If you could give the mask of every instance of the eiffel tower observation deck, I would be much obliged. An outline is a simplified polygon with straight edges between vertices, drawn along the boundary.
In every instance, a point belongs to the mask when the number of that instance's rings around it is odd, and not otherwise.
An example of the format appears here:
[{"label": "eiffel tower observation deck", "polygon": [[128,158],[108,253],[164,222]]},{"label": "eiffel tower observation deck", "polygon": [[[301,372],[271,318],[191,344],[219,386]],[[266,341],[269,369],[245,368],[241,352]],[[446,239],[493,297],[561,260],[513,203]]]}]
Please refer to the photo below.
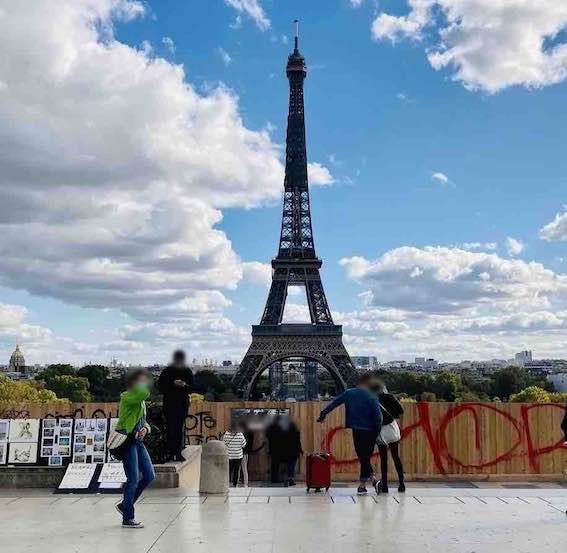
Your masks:
[{"label": "eiffel tower observation deck", "polygon": [[[272,261],[272,282],[260,324],[252,326],[252,343],[246,354],[234,379],[238,391],[247,399],[260,375],[270,366],[294,358],[301,358],[318,362],[328,370],[334,379],[339,391],[355,384],[358,376],[342,340],[342,326],[334,324],[319,272],[323,262],[316,255],[310,206],[307,162],[304,98],[304,81],[308,73],[305,59],[299,50],[299,33],[296,21],[295,48],[288,58],[286,72],[289,82],[289,107],[287,131],[283,211],[278,254]],[[298,324],[282,323],[289,286],[301,286],[305,289],[311,324]]]}]

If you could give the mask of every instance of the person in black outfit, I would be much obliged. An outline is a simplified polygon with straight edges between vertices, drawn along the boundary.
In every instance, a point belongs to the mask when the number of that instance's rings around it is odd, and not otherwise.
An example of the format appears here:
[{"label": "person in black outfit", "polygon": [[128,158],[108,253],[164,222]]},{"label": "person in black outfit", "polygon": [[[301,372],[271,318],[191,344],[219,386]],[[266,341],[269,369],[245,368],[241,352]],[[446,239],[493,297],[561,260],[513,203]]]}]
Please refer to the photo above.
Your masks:
[{"label": "person in black outfit", "polygon": [[178,350],[173,353],[172,363],[161,372],[158,382],[158,388],[163,397],[163,412],[165,417],[168,460],[183,461],[182,450],[184,446],[184,425],[190,402],[190,394],[193,384],[193,373],[186,365],[186,356],[182,350]]},{"label": "person in black outfit", "polygon": [[[388,393],[386,386],[380,379],[375,383],[375,390],[379,400],[382,413],[383,422],[382,429],[377,441],[380,456],[381,468],[381,480],[380,485],[382,493],[388,493],[388,450],[390,451],[398,476],[399,485],[398,491],[403,493],[406,489],[405,484],[403,464],[399,454],[400,434],[400,430],[396,419],[400,418],[404,411],[403,407],[396,397],[392,394]],[[399,438],[392,441],[393,436]]]},{"label": "person in black outfit", "polygon": [[296,425],[289,417],[277,416],[272,423],[266,430],[266,437],[268,441],[269,448],[269,452],[271,459],[271,483],[280,483],[279,473],[280,465],[285,462],[287,469],[287,477],[286,486],[295,486],[295,471],[298,458],[303,452],[299,430]]}]

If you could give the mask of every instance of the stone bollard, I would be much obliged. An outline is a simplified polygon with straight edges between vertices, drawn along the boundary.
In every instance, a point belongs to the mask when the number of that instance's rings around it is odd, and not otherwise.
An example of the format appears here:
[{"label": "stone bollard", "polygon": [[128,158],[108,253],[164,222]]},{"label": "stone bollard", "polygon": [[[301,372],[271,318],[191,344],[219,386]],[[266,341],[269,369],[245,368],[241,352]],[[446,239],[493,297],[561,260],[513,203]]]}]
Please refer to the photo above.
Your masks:
[{"label": "stone bollard", "polygon": [[205,494],[224,494],[228,493],[229,485],[229,465],[227,449],[224,443],[218,440],[214,440],[206,443],[202,446],[201,460],[200,483],[199,492]]}]

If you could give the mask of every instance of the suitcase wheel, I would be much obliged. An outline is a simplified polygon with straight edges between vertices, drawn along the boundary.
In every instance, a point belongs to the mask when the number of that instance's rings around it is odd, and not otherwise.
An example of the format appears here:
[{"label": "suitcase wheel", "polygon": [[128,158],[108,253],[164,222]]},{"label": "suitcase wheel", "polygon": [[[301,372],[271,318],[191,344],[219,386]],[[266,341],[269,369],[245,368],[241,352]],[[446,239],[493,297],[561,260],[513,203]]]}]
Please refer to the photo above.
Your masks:
[{"label": "suitcase wheel", "polygon": [[319,488],[315,488],[315,492],[318,493],[322,492],[321,491],[321,488],[317,487]]},{"label": "suitcase wheel", "polygon": [[326,487],[326,492],[328,492],[330,487]]},{"label": "suitcase wheel", "polygon": [[307,487],[306,492],[309,493],[310,491],[310,487]]}]

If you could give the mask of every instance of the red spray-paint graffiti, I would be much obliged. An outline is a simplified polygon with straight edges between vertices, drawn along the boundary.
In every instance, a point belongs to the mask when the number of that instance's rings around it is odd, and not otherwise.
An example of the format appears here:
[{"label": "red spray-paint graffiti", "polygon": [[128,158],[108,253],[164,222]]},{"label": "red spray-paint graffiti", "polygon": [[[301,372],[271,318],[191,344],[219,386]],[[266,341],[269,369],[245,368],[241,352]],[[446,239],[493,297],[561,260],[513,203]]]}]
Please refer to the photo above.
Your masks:
[{"label": "red spray-paint graffiti", "polygon": [[[402,440],[406,439],[413,433],[419,430],[423,432],[436,469],[441,474],[453,473],[455,467],[473,472],[497,465],[514,457],[525,455],[531,469],[535,474],[541,470],[539,461],[542,456],[564,447],[563,436],[552,444],[540,447],[534,446],[534,431],[530,419],[530,411],[549,407],[565,411],[562,406],[555,404],[537,404],[520,406],[520,420],[495,405],[484,403],[465,403],[451,406],[436,424],[432,421],[429,403],[417,403],[417,420],[411,424],[402,428]],[[451,453],[447,437],[449,426],[460,417],[465,415],[469,417],[473,427],[472,439],[480,460],[476,463],[464,462]],[[512,437],[511,442],[506,451],[493,454],[493,458],[483,458],[481,425],[483,416],[501,417],[500,425],[508,427]],[[333,454],[333,442],[339,433],[346,431],[344,427],[335,427],[328,432],[321,442],[322,449],[330,453],[331,461],[337,467],[352,465],[358,462],[356,458],[340,459]],[[378,457],[377,452],[374,457]]]}]

